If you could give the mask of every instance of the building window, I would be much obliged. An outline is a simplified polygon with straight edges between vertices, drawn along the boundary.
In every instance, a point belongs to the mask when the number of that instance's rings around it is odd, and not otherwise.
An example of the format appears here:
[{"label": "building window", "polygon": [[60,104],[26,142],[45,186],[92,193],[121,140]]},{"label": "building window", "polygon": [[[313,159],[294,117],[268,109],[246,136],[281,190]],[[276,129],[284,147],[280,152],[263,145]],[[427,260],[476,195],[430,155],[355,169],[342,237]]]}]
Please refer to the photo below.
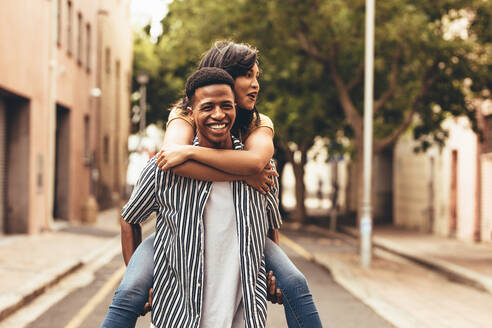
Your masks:
[{"label": "building window", "polygon": [[67,51],[68,55],[71,55],[72,53],[72,15],[73,17],[72,12],[73,8],[72,7],[72,1],[68,1],[67,4]]},{"label": "building window", "polygon": [[111,50],[108,46],[105,51],[105,63],[106,73],[109,74],[111,73]]},{"label": "building window", "polygon": [[89,115],[85,115],[84,118],[84,161],[86,165],[90,165],[90,119]]},{"label": "building window", "polygon": [[77,61],[80,66],[82,63],[82,59],[83,39],[83,30],[82,15],[80,12],[77,16]]},{"label": "building window", "polygon": [[91,28],[90,24],[87,24],[86,27],[86,68],[87,72],[90,72],[91,66]]},{"label": "building window", "polygon": [[105,163],[109,163],[109,138],[108,136],[104,136],[103,145],[103,155],[104,161]]},{"label": "building window", "polygon": [[57,0],[57,22],[56,41],[58,46],[62,45],[61,44],[61,39],[62,21],[62,0]]}]

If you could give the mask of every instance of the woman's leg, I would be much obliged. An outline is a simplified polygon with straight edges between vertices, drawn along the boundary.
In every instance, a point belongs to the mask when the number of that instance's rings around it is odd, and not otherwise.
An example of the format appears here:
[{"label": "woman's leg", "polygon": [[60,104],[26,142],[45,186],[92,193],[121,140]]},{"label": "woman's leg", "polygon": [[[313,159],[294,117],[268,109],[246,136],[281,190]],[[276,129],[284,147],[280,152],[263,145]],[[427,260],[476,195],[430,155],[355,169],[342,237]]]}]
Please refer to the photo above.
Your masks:
[{"label": "woman's leg", "polygon": [[289,328],[298,327],[307,327],[311,328],[322,327],[318,312],[315,305],[305,277],[295,266],[281,248],[268,238],[267,238],[264,252],[267,272],[272,270],[276,278],[277,287],[282,291],[285,314]]},{"label": "woman's leg", "polygon": [[153,233],[142,242],[136,249],[129,262],[124,276],[114,296],[112,303],[101,327],[104,328],[134,328],[138,317],[142,313],[144,306],[148,299],[148,294],[153,282],[153,256],[154,252],[153,247],[155,233]]}]

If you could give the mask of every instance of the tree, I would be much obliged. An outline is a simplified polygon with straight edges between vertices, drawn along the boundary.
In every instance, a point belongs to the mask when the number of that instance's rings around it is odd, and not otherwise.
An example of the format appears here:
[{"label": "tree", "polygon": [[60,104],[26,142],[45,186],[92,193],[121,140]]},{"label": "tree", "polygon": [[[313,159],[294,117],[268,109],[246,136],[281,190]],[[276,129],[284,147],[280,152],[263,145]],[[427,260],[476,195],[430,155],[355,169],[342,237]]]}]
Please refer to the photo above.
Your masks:
[{"label": "tree", "polygon": [[[356,163],[362,156],[362,118],[363,88],[364,0],[267,0],[216,1],[182,0],[171,3],[168,16],[163,20],[163,33],[157,51],[163,66],[159,75],[165,74],[170,89],[177,90],[203,53],[218,39],[231,38],[237,41],[248,42],[261,49],[262,86],[260,110],[267,113],[275,121],[277,142],[294,166],[298,199],[304,199],[303,173],[307,150],[317,135],[327,136],[335,142],[340,134],[353,139]],[[376,2],[375,59],[374,154],[392,146],[399,136],[411,126],[423,150],[432,142],[443,143],[448,134],[441,127],[442,120],[450,116],[466,115],[475,123],[474,107],[469,99],[486,95],[480,91],[491,88],[490,65],[491,5],[489,1],[477,0],[439,0],[430,2],[422,0],[388,0]],[[466,18],[468,37],[460,37],[450,32],[454,22]],[[289,143],[294,143],[300,152],[300,162],[296,162]],[[299,217],[306,216],[302,200],[296,212]]]}]

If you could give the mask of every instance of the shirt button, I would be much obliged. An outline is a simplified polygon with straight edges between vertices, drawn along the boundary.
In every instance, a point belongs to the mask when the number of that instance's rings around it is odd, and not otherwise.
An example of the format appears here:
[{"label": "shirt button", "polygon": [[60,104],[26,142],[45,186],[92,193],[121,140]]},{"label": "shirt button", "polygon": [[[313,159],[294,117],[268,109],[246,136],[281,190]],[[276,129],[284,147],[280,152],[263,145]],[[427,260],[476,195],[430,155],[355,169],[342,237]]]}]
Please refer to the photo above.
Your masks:
[{"label": "shirt button", "polygon": [[199,283],[197,283],[197,286],[200,287],[202,285]]}]

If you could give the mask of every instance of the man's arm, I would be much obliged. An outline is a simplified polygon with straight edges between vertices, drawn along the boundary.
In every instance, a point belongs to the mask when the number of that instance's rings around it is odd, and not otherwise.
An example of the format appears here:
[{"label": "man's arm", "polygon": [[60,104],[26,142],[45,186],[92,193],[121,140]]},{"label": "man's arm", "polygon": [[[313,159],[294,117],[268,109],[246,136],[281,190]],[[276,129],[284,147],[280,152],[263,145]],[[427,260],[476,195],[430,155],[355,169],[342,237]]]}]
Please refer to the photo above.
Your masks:
[{"label": "man's arm", "polygon": [[141,228],[140,224],[131,224],[127,222],[122,218],[120,216],[121,238],[121,243],[123,256],[125,264],[127,266],[134,252],[142,240],[142,235]]}]

